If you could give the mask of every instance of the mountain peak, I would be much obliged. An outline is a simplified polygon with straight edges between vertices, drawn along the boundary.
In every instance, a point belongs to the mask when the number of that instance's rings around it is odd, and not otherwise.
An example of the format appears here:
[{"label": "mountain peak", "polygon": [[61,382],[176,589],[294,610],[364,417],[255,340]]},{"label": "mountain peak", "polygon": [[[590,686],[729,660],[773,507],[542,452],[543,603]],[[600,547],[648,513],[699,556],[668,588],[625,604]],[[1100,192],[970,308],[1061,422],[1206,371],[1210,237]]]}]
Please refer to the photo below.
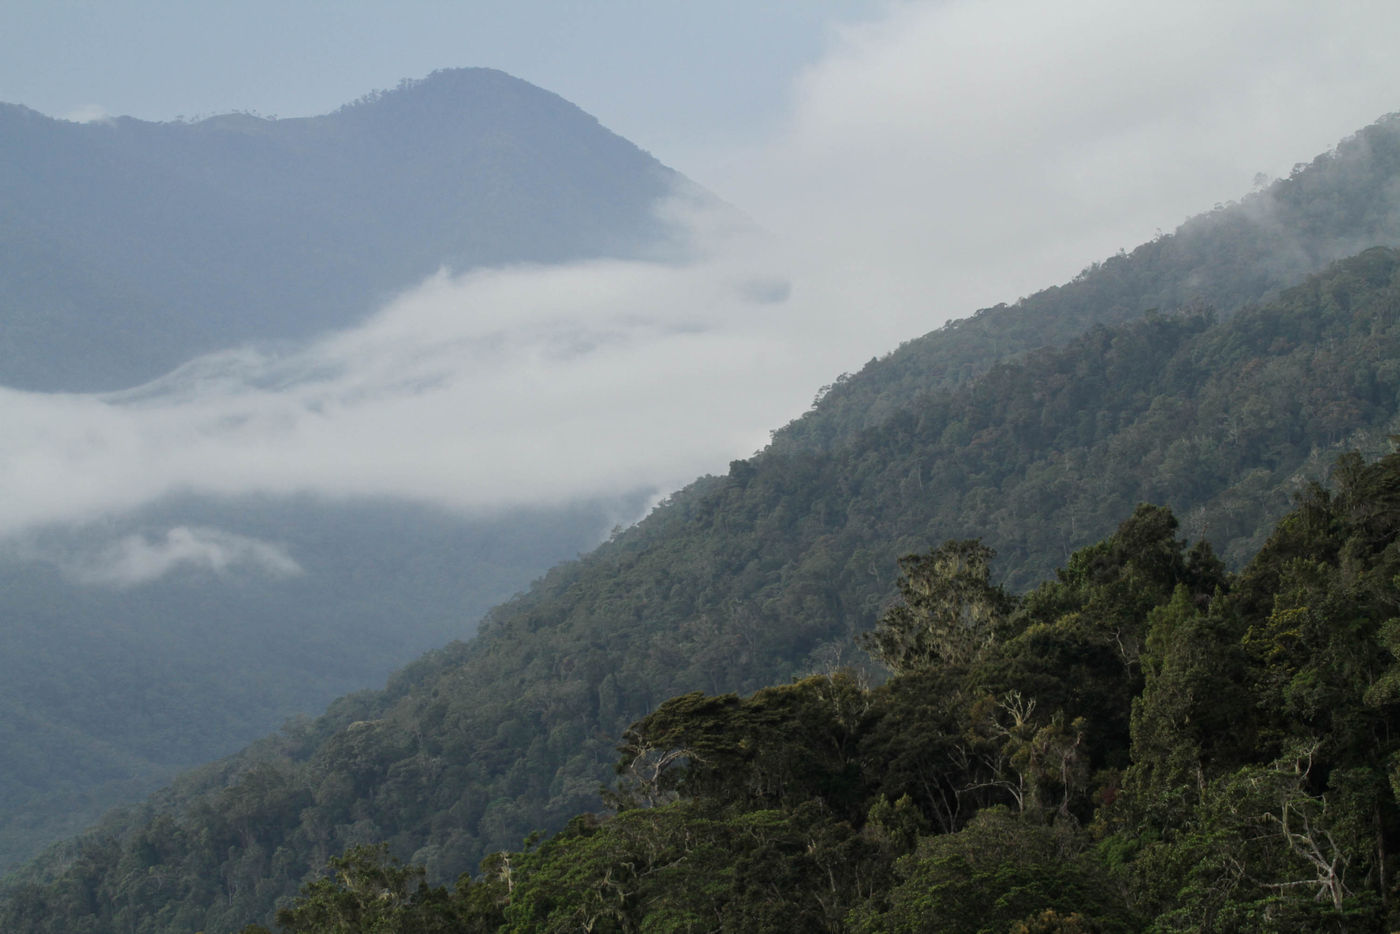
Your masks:
[{"label": "mountain peak", "polygon": [[485,108],[497,115],[527,106],[534,108],[547,107],[558,113],[570,113],[586,117],[592,124],[598,122],[578,107],[558,95],[498,69],[482,67],[440,68],[419,79],[404,78],[394,89],[373,91],[335,111],[336,116],[390,109],[413,108],[426,112],[447,111],[466,107]]},{"label": "mountain peak", "polygon": [[[462,68],[436,71],[318,117],[280,120],[233,112],[191,124],[114,120],[122,132],[53,120],[14,104],[0,111],[8,132],[0,135],[0,193],[9,196],[7,223],[19,248],[0,254],[0,281],[12,285],[0,306],[0,385],[41,390],[89,391],[127,388],[165,373],[196,355],[249,341],[297,339],[358,322],[385,300],[444,267],[459,271],[486,265],[636,256],[667,242],[672,232],[652,211],[678,180],[674,173],[561,97],[496,69]],[[35,277],[39,268],[63,268],[63,276]]]}]

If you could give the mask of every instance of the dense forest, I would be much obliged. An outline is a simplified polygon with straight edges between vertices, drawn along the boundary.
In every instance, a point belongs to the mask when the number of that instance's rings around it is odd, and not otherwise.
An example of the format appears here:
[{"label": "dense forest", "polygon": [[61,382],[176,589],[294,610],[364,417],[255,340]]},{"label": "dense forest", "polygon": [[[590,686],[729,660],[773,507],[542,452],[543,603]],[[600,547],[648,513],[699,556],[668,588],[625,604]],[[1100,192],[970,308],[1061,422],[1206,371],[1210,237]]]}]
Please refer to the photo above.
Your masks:
[{"label": "dense forest", "polygon": [[820,673],[744,697],[694,692],[670,699],[624,731],[607,815],[579,814],[560,833],[490,857],[451,889],[426,885],[422,868],[399,865],[373,845],[354,848],[277,916],[282,932],[641,931],[1063,932],[1387,931],[1400,923],[1394,871],[1400,826],[1400,454],[1369,464],[1352,454],[1337,463],[1332,491],[1311,485],[1242,572],[1229,574],[1205,541],[1188,548],[1169,509],[1140,505],[1110,538],[1074,553],[1052,580],[1014,598],[990,579],[990,550],[975,540],[955,541],[901,561],[900,596],[863,641],[893,677],[871,688],[847,671]]}]

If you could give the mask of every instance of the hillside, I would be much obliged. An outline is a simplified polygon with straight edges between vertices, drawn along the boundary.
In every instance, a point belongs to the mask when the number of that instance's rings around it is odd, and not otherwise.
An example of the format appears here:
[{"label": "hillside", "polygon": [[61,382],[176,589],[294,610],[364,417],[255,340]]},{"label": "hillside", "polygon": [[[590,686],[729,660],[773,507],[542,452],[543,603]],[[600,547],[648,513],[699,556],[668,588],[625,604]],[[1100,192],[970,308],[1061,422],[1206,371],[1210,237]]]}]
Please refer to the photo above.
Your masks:
[{"label": "hillside", "polygon": [[423,886],[423,868],[397,865],[374,846],[355,847],[276,918],[283,934],[320,934],[343,930],[556,932],[675,930],[906,932],[912,934],[1007,932],[1393,931],[1400,916],[1391,875],[1400,834],[1394,764],[1400,678],[1393,580],[1400,567],[1400,454],[1369,464],[1353,454],[1338,460],[1330,490],[1313,485],[1241,573],[1227,574],[1204,541],[1188,548],[1169,509],[1140,505],[1109,538],[1074,553],[1051,581],[1015,596],[990,582],[986,548],[956,540],[901,561],[900,598],[879,620],[868,644],[894,676],[874,689],[845,673],[818,674],[742,697],[694,692],[669,699],[622,734],[609,815],[580,814],[551,839],[487,858],[480,874],[448,889]]},{"label": "hillside", "polygon": [[[62,123],[16,107],[0,107],[0,236],[14,248],[0,251],[0,383],[65,390],[120,386],[233,340],[284,341],[355,320],[388,295],[438,267],[668,250],[671,238],[650,213],[652,200],[683,180],[564,100],[495,71],[444,71],[312,119],[276,120],[234,114],[191,123]],[[647,493],[617,499],[468,519],[396,503],[187,497],[0,547],[0,615],[9,620],[0,656],[0,872],[88,825],[113,805],[139,800],[182,769],[227,753],[350,690],[373,686],[426,649],[472,636],[478,618],[556,563],[594,546],[607,529],[636,515]],[[871,428],[905,425],[936,393],[969,385],[994,365],[1040,345],[1061,346],[1091,326],[1209,301],[1222,317],[1363,245],[1400,242],[1396,202],[1397,120],[1383,119],[1264,191],[1189,222],[1173,234],[1090,268],[1073,282],[976,315],[911,342],[833,387],[811,413],[776,434],[764,475],[763,484],[799,486],[819,468],[799,455],[837,452]],[[1028,493],[1011,509],[961,493],[936,519],[924,516],[864,558],[864,570],[814,598],[842,616],[841,632],[860,626],[883,596],[898,549],[981,528],[980,501],[1003,527],[1008,582],[1033,582],[1135,496],[1129,489],[1066,508]],[[159,579],[119,586],[83,578],[73,570],[132,540],[150,547],[187,535],[271,544],[304,571],[287,575],[181,567]],[[1287,500],[1272,487],[1288,470],[1270,470],[1234,487],[1237,507],[1182,514],[1193,533],[1230,523],[1232,536]],[[905,498],[949,481],[957,491],[982,479],[920,472],[901,454]],[[773,579],[751,575],[731,593],[751,615],[751,583],[770,605],[788,570]],[[1022,513],[1047,501],[1062,514],[1036,535],[1016,532]],[[1186,439],[1171,459],[1179,476],[1202,447]],[[631,684],[633,713],[665,695]],[[850,655],[840,634],[832,631],[817,655]],[[725,661],[713,661],[704,686],[720,689]],[[1238,537],[1230,557],[1242,561],[1258,535]],[[1041,477],[1082,470],[1072,454]],[[826,495],[827,508],[860,493],[860,486]],[[1235,455],[1213,452],[1217,483]],[[776,678],[757,665],[747,685]],[[969,442],[956,426],[941,444]],[[802,636],[788,654],[814,651]],[[676,500],[700,502],[703,485]],[[697,605],[720,621],[728,611]],[[512,828],[492,845],[512,845]]]},{"label": "hillside", "polygon": [[1013,304],[984,309],[907,343],[853,375],[846,374],[827,388],[820,406],[774,434],[775,451],[824,450],[849,441],[864,428],[876,426],[931,391],[957,386],[984,373],[992,365],[1036,348],[1063,344],[1093,325],[1128,321],[1151,309],[1170,311],[1201,303],[1223,315],[1372,245],[1400,245],[1400,114],[1391,114],[1339,143],[1335,149],[1297,166],[1292,174],[1231,204],[1192,218],[1172,233],[1088,267],[1071,282],[1036,293]]},{"label": "hillside", "polygon": [[1163,502],[1184,518],[1188,535],[1206,534],[1237,567],[1258,548],[1308,477],[1321,477],[1338,452],[1358,446],[1380,449],[1396,426],[1400,349],[1400,253],[1373,248],[1265,302],[1223,318],[1200,309],[1091,330],[1069,344],[997,366],[961,387],[928,394],[886,423],[829,452],[772,453],[733,465],[728,477],[704,479],[581,561],[557,568],[530,592],[490,614],[477,639],[432,654],[398,674],[385,691],[348,697],[315,723],[299,725],[241,755],[190,777],[24,871],[6,909],[67,931],[83,916],[135,930],[233,929],[266,913],[327,859],[355,844],[385,839],[398,857],[426,866],[430,879],[450,879],[492,850],[513,848],[531,828],[556,828],[576,812],[596,808],[615,740],[628,725],[680,691],[743,692],[856,659],[854,636],[871,628],[894,589],[896,558],[952,537],[980,536],[999,553],[994,579],[1018,591],[1044,578],[1074,550],[1111,532],[1138,501]]},{"label": "hillside", "polygon": [[[248,567],[177,569],[157,579],[129,584],[74,580],[69,570],[50,561],[0,560],[0,604],[7,622],[0,636],[0,802],[0,868],[10,868],[55,841],[82,831],[113,805],[138,801],[185,769],[228,754],[294,717],[318,711],[340,694],[381,683],[391,670],[431,648],[473,635],[476,618],[529,585],[546,567],[590,549],[619,518],[608,503],[581,503],[571,508],[524,510],[474,522],[403,503],[344,505],[334,510],[315,504],[239,500],[221,504],[182,502],[144,511],[129,527],[138,535],[162,528],[275,540],[299,561],[300,573],[279,576]],[[60,555],[71,536],[44,536],[47,553]]]}]

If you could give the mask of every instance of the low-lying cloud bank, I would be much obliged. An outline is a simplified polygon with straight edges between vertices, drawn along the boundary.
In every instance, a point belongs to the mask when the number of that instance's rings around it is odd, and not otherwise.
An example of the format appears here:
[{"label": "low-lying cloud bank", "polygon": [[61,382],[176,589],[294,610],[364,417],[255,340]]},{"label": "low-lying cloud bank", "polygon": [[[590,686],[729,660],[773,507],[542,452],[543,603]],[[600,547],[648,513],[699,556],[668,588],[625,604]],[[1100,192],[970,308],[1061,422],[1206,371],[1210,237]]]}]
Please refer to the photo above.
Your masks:
[{"label": "low-lying cloud bank", "polygon": [[[724,230],[695,217],[697,257],[685,264],[617,261],[437,274],[358,328],[291,349],[241,348],[197,360],[151,385],[105,396],[41,395],[0,389],[0,536],[119,513],[174,493],[407,497],[467,511],[675,487],[761,447],[770,430],[801,413],[820,384],[952,318],[1062,280],[1089,263],[1247,190],[1256,172],[1279,174],[1399,104],[1400,60],[1390,48],[1400,11],[1388,5],[1031,3],[954,1],[892,5],[885,20],[836,32],[830,55],[796,82],[791,120],[761,151],[736,153],[715,187],[755,216],[769,234]],[[191,539],[130,542],[112,564],[133,581],[150,568],[217,563],[196,532]],[[271,569],[276,554],[244,550],[245,559]]]},{"label": "low-lying cloud bank", "polygon": [[813,349],[797,302],[786,297],[787,286],[730,241],[726,251],[685,265],[614,261],[438,275],[390,305],[362,326],[289,351],[240,349],[201,358],[160,380],[127,392],[98,395],[49,395],[0,390],[0,412],[8,428],[0,444],[0,531],[13,532],[54,521],[78,521],[143,504],[170,492],[220,494],[263,493],[409,497],[469,510],[629,493],[643,487],[670,488],[763,444],[768,430],[810,397],[809,384],[829,363],[794,380],[798,354]]}]

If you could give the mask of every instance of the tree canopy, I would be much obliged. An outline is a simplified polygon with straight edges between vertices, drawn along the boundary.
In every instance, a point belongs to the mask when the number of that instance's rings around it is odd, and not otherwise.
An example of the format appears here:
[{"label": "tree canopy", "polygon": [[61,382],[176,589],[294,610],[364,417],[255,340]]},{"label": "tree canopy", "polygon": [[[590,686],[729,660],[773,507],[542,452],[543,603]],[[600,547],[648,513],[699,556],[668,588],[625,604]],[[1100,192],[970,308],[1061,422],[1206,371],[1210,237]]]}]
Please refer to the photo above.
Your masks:
[{"label": "tree canopy", "polygon": [[[404,920],[432,908],[453,916],[454,930],[573,931],[1123,932],[1390,931],[1400,922],[1400,892],[1394,875],[1400,841],[1400,711],[1392,687],[1400,663],[1393,651],[1400,578],[1400,453],[1370,463],[1348,456],[1334,470],[1334,489],[1311,488],[1245,569],[1231,575],[1201,545],[1187,547],[1169,510],[1142,506],[1108,539],[1075,553],[1055,580],[1015,598],[996,592],[1007,616],[972,656],[927,655],[873,688],[842,672],[815,675],[744,696],[694,693],[674,698],[629,728],[622,739],[611,813],[579,815],[555,837],[493,855],[452,889],[411,888],[415,873],[353,858],[332,861],[332,875],[307,887],[283,921],[329,917],[330,905],[354,905],[367,885]],[[954,540],[904,563],[908,602],[979,580],[983,546]],[[1062,661],[1086,650],[1099,678],[1124,685],[1132,722],[1124,734],[1111,685],[1094,697],[1081,693],[1085,671]],[[1120,653],[1097,661],[1090,647],[1110,634]],[[300,932],[338,931],[333,920],[283,929]]]}]

